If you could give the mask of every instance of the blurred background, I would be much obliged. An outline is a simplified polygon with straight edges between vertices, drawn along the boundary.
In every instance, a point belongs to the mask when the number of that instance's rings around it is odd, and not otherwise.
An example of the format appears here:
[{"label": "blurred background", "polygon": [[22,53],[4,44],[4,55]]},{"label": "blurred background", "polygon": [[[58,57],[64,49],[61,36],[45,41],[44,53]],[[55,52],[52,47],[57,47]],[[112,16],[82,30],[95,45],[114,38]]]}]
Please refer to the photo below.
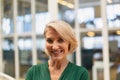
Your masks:
[{"label": "blurred background", "polygon": [[52,20],[57,19],[63,20],[67,22],[72,26],[75,31],[76,35],[79,40],[80,45],[76,51],[75,54],[68,56],[68,59],[72,62],[78,65],[80,65],[86,67],[89,73],[90,79],[91,80],[120,80],[120,0],[0,0],[0,80],[24,80],[28,68],[29,68],[33,65],[42,63],[47,61],[48,59],[44,51],[45,45],[45,41],[43,35],[43,33],[46,23]]}]

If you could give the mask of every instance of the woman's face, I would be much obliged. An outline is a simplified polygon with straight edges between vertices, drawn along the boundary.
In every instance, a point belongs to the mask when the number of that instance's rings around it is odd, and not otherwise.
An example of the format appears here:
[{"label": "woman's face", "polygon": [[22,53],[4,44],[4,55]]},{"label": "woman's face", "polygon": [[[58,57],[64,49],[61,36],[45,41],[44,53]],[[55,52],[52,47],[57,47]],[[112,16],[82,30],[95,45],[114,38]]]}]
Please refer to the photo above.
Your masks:
[{"label": "woman's face", "polygon": [[46,35],[45,33],[46,44],[46,48],[48,52],[49,56],[50,54],[51,59],[57,59],[61,60],[62,59],[66,59],[67,53],[68,55],[68,50],[69,42],[62,39],[59,35],[55,30],[51,28],[47,28]]}]

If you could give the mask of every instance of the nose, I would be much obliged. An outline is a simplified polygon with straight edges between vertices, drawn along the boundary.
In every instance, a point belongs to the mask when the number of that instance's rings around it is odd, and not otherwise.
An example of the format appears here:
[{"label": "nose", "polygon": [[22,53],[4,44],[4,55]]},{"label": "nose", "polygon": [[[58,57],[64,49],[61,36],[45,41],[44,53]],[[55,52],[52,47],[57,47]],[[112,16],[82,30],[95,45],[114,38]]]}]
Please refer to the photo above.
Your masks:
[{"label": "nose", "polygon": [[57,43],[55,43],[52,45],[52,49],[55,50],[59,48],[59,44]]}]

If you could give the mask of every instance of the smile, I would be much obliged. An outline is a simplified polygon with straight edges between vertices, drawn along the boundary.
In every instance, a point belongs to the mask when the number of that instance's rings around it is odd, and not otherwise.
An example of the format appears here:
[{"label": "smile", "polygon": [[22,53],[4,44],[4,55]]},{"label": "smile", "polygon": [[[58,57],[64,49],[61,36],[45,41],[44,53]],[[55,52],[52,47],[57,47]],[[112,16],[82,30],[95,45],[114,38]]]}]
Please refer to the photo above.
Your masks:
[{"label": "smile", "polygon": [[51,53],[57,56],[58,55],[63,54],[63,50],[52,50]]}]

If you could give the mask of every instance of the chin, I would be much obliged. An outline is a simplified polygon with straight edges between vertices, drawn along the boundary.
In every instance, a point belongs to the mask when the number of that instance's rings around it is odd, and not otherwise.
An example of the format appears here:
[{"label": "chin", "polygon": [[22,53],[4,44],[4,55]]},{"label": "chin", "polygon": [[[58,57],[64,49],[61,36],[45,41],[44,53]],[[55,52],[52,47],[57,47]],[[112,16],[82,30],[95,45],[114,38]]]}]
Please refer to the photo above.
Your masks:
[{"label": "chin", "polygon": [[52,57],[53,60],[62,60],[64,58],[60,57]]}]

